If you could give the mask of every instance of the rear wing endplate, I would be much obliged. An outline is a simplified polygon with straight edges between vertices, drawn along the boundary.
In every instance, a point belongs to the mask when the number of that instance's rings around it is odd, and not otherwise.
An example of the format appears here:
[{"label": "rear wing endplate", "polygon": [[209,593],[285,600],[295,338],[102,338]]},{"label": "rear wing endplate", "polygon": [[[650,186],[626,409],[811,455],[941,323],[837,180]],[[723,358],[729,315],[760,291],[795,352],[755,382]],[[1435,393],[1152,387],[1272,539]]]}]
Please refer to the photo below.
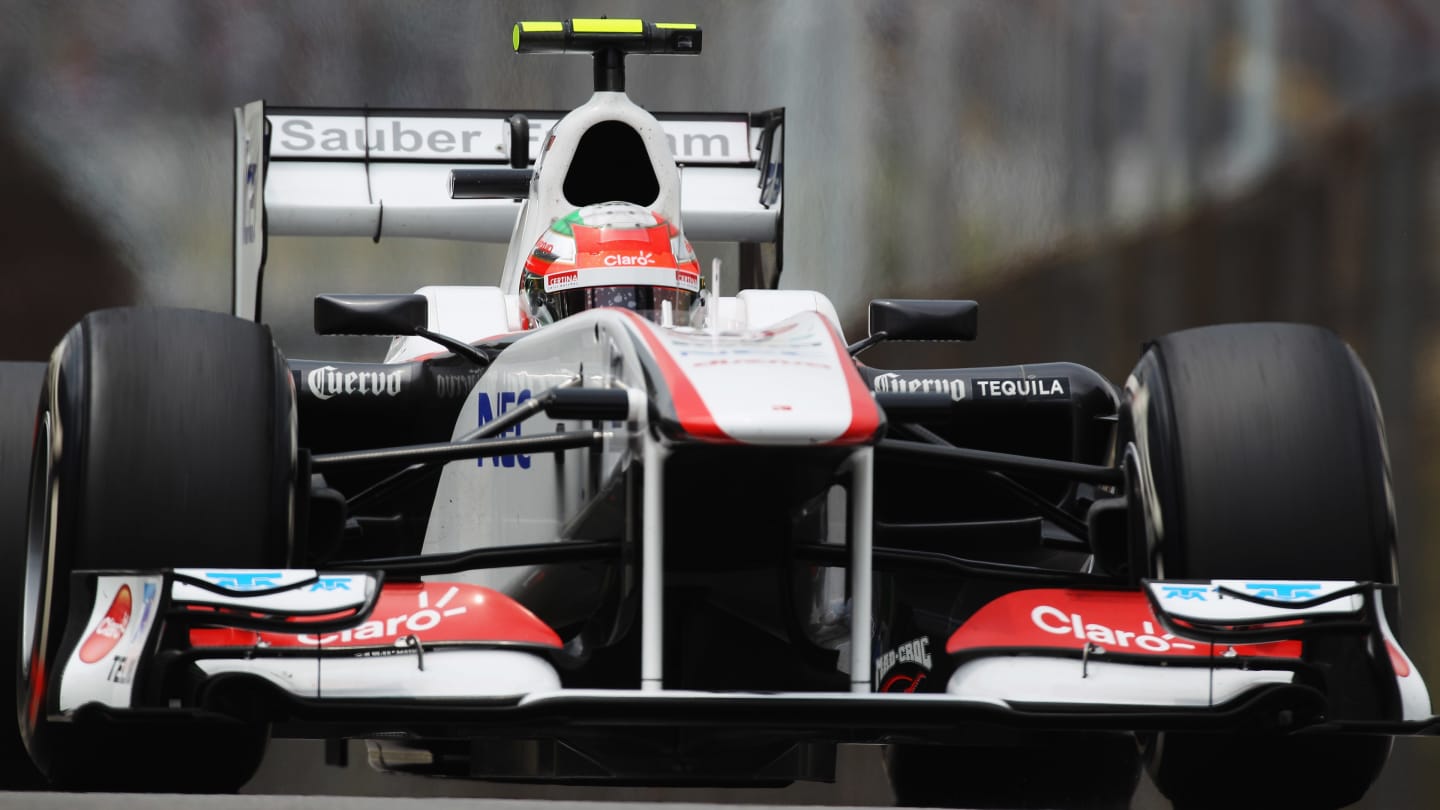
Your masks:
[{"label": "rear wing endplate", "polygon": [[[235,109],[233,270],[232,313],[257,320],[267,241],[270,235],[384,237],[408,237],[505,243],[512,237],[521,199],[452,199],[450,189],[452,170],[519,165],[510,161],[510,111],[470,111],[271,108],[260,100]],[[683,224],[690,241],[735,242],[754,245],[780,242],[782,229],[783,108],[755,114],[657,114],[680,168]],[[530,120],[528,166],[536,161],[548,131],[564,112],[519,112]]]}]

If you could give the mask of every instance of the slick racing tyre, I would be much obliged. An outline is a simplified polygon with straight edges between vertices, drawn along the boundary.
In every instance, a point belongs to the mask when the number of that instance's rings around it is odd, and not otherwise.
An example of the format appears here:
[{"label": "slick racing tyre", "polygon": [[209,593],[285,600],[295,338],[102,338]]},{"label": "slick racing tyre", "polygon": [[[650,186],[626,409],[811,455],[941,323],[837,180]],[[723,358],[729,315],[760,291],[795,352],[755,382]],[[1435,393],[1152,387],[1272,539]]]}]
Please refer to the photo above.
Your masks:
[{"label": "slick racing tyre", "polygon": [[[35,435],[36,409],[46,365],[42,363],[2,362],[0,366],[0,595],[0,649],[13,651],[18,647],[25,552],[26,505],[31,453]],[[44,784],[25,750],[18,726],[11,719],[0,723],[0,790],[31,789]],[[16,667],[6,669],[4,681],[12,694],[17,687],[15,681]]]},{"label": "slick racing tyre", "polygon": [[1135,739],[1131,734],[1055,734],[1017,746],[962,746],[895,744],[886,747],[885,765],[898,806],[1012,809],[1038,810],[1062,807],[1075,810],[1123,810],[1129,807],[1142,772]]},{"label": "slick racing tyre", "polygon": [[[1395,582],[1395,529],[1387,453],[1380,411],[1369,377],[1352,351],[1332,332],[1304,324],[1256,323],[1213,326],[1170,334],[1151,343],[1126,384],[1121,433],[1133,440],[1138,459],[1147,569],[1162,578],[1335,579]],[[1359,800],[1378,777],[1391,749],[1389,737],[1291,737],[1168,733],[1144,737],[1146,766],[1158,789],[1179,808],[1234,806],[1240,797],[1256,806],[1343,807]],[[1361,711],[1376,711],[1375,678],[1364,655],[1351,655],[1352,667],[1331,670],[1328,693],[1364,702]],[[1398,599],[1386,603],[1392,626],[1398,619]]]},{"label": "slick racing tyre", "polygon": [[21,728],[35,763],[54,785],[67,789],[183,792],[233,792],[252,776],[264,752],[269,726],[257,718],[218,713],[173,718],[162,709],[141,715],[95,711],[94,704],[58,715],[60,648],[68,627],[72,571],[87,569],[153,569],[169,567],[282,567],[289,561],[296,457],[292,385],[266,327],[221,314],[196,310],[125,308],[92,312],[67,334],[54,353],[40,396],[36,446],[30,472],[18,702]]}]

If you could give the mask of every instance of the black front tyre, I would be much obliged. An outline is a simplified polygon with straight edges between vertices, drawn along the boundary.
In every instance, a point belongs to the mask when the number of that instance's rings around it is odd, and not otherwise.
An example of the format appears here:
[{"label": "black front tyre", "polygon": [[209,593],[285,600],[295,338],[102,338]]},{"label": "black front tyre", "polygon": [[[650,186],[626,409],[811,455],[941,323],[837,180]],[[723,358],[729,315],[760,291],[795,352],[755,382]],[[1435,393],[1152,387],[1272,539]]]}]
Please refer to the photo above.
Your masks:
[{"label": "black front tyre", "polygon": [[151,569],[173,567],[283,567],[289,562],[296,458],[293,393],[285,365],[264,326],[220,314],[197,310],[126,308],[92,312],[68,333],[52,357],[50,375],[43,387],[30,489],[24,589],[28,620],[23,631],[18,709],[31,756],[52,783],[65,789],[212,792],[237,790],[257,769],[268,737],[263,717],[216,717],[210,722],[111,722],[103,713],[85,709],[58,715],[58,664],[68,619],[70,571],[86,569]]},{"label": "black front tyre", "polygon": [[[1330,579],[1395,582],[1395,521],[1381,412],[1368,376],[1352,351],[1333,332],[1313,326],[1274,322],[1212,326],[1170,334],[1151,343],[1127,382],[1120,434],[1133,442],[1138,455],[1144,532],[1143,556],[1152,575],[1172,579]],[[1171,733],[1144,737],[1146,765],[1157,788],[1179,808],[1274,806],[1337,808],[1357,802],[1377,779],[1390,751],[1389,737],[1289,737],[1274,735],[1207,735]],[[1352,716],[1393,716],[1396,709],[1377,685],[1386,674],[1374,656],[1347,652],[1327,657],[1349,663],[1328,672],[1331,710]],[[1392,627],[1398,619],[1398,599],[1386,604]]]}]

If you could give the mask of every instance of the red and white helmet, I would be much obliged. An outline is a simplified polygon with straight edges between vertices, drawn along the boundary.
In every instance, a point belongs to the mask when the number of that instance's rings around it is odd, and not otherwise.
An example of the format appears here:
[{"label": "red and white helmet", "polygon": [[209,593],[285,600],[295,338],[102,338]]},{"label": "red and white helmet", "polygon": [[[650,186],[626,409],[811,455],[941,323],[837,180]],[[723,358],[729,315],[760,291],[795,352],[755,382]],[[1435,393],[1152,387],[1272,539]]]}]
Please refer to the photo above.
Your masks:
[{"label": "red and white helmet", "polygon": [[521,279],[520,302],[525,329],[545,325],[586,310],[601,307],[624,307],[667,325],[697,325],[696,310],[702,303],[702,284],[697,257],[679,229],[654,212],[642,206],[624,202],[608,202],[583,207],[556,221],[538,240],[525,263]]}]

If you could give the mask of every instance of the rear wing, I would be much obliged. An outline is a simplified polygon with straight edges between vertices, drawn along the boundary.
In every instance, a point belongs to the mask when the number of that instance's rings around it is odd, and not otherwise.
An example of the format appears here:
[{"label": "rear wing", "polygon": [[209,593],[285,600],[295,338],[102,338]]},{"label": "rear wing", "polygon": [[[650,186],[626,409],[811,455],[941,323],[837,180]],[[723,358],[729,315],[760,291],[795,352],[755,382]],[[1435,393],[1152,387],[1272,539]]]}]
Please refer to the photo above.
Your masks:
[{"label": "rear wing", "polygon": [[[233,270],[232,313],[257,320],[269,236],[353,236],[373,239],[407,237],[505,243],[511,239],[522,199],[453,199],[450,193],[453,170],[533,166],[550,128],[565,112],[519,112],[529,120],[529,148],[524,160],[511,160],[511,111],[470,111],[280,108],[257,101],[235,109]],[[690,241],[738,242],[742,245],[742,278],[760,279],[758,246],[782,241],[783,108],[755,114],[657,114],[680,169],[682,223]],[[775,264],[778,277],[780,250],[775,250]]]}]

